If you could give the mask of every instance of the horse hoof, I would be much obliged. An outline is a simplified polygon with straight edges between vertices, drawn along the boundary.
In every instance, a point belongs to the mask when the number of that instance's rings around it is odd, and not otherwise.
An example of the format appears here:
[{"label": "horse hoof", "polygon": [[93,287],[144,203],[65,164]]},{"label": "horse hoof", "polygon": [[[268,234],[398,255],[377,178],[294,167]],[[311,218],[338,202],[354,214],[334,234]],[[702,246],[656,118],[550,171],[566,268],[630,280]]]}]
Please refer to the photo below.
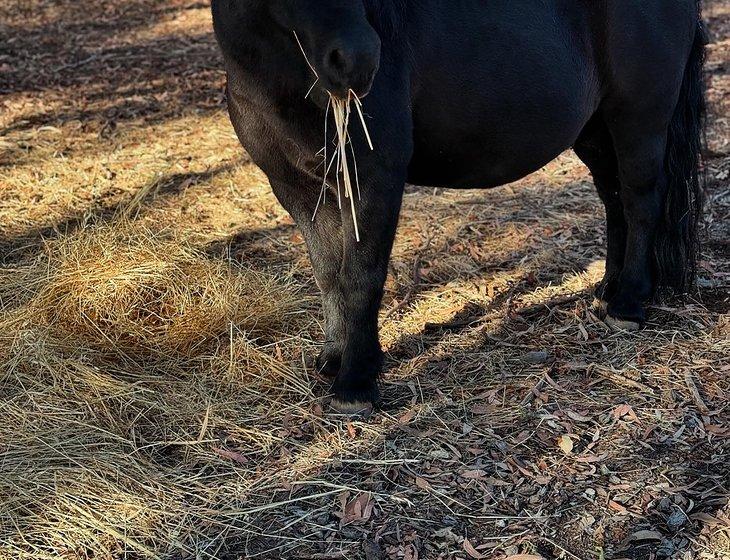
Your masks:
[{"label": "horse hoof", "polygon": [[602,299],[594,298],[592,305],[593,311],[600,317],[605,317],[607,313],[608,306],[608,302]]},{"label": "horse hoof", "polygon": [[338,413],[352,418],[365,419],[369,418],[373,413],[374,407],[372,403],[355,401],[356,402],[347,402],[337,399],[333,399],[331,405],[336,412]]},{"label": "horse hoof", "polygon": [[632,321],[624,320],[615,318],[610,315],[606,315],[605,322],[608,326],[617,331],[635,332],[640,330],[641,326],[640,323]]}]

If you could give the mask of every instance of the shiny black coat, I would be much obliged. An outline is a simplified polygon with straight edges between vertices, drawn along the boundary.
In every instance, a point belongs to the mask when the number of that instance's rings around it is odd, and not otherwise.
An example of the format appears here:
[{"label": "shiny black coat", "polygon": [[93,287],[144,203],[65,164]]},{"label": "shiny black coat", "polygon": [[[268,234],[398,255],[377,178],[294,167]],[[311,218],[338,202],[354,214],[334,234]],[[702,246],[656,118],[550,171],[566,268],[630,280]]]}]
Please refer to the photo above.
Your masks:
[{"label": "shiny black coat", "polygon": [[[703,105],[701,72],[705,39],[696,0],[339,0],[340,18],[364,16],[379,38],[379,67],[364,105],[375,148],[371,153],[357,124],[352,126],[353,147],[357,153],[362,196],[356,207],[363,239],[356,243],[348,204],[338,209],[334,191],[312,221],[320,193],[326,92],[318,87],[305,99],[314,77],[292,37],[254,9],[242,9],[236,0],[213,0],[215,29],[225,57],[231,118],[242,144],[269,178],[276,195],[298,223],[305,235],[324,303],[327,341],[317,363],[322,371],[335,377],[334,390],[339,409],[353,411],[376,401],[382,355],[378,340],[378,314],[405,183],[460,188],[490,188],[520,179],[572,147],[591,170],[608,217],[608,253],[606,277],[596,291],[613,323],[623,328],[644,322],[644,303],[661,284],[683,289],[692,281],[699,189],[697,168]],[[340,25],[323,3],[305,1],[299,17],[287,23],[309,37],[324,34]],[[348,30],[346,41],[364,45],[366,38]]]}]

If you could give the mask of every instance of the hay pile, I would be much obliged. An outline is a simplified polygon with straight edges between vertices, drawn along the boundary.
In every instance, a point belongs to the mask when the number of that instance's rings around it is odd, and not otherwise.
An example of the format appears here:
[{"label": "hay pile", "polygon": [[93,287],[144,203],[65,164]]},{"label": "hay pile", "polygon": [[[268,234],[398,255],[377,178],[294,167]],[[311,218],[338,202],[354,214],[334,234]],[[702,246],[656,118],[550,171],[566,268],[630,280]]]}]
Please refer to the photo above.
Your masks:
[{"label": "hay pile", "polygon": [[19,292],[4,284],[0,320],[0,474],[0,558],[107,558],[133,552],[143,557],[157,557],[160,553],[213,556],[228,530],[225,511],[241,509],[251,488],[263,478],[256,468],[257,458],[266,458],[276,446],[283,415],[291,417],[314,400],[301,366],[301,344],[268,344],[267,339],[283,339],[282,331],[307,325],[292,311],[306,304],[288,281],[210,259],[179,239],[154,234],[147,230],[117,224],[88,231],[48,244],[46,258],[12,271],[25,285]]},{"label": "hay pile", "polygon": [[155,238],[151,232],[107,228],[88,236],[81,236],[60,242],[51,255],[51,276],[34,301],[33,310],[58,336],[70,338],[104,352],[142,353],[148,355],[195,355],[206,344],[228,331],[231,324],[245,326],[246,331],[255,335],[270,333],[282,324],[283,315],[293,309],[294,298],[276,280],[251,270],[236,270],[219,261],[207,258],[187,244],[175,239]]}]

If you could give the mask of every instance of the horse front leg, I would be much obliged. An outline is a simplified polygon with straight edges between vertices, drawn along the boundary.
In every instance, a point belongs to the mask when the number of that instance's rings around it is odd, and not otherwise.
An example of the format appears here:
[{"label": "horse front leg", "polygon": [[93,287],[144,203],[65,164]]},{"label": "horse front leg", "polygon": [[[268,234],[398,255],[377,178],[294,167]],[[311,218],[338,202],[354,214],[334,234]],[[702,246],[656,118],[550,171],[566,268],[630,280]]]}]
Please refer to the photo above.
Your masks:
[{"label": "horse front leg", "polygon": [[344,303],[339,283],[339,273],[342,265],[343,245],[342,223],[340,213],[334,204],[328,204],[317,207],[321,187],[309,179],[299,179],[285,182],[271,181],[273,191],[281,203],[294,219],[301,231],[306,242],[317,284],[321,291],[325,325],[325,345],[316,360],[317,373],[334,378],[339,373],[346,335]]},{"label": "horse front leg", "polygon": [[344,250],[343,263],[339,278],[340,289],[343,297],[346,334],[340,371],[333,386],[333,408],[345,414],[369,414],[379,397],[377,379],[383,364],[383,357],[378,334],[378,315],[383,295],[388,265],[397,227],[405,181],[405,171],[402,177],[389,177],[373,182],[363,189],[362,198],[356,202],[356,214],[361,240],[356,242],[353,219],[348,207],[343,208]]}]

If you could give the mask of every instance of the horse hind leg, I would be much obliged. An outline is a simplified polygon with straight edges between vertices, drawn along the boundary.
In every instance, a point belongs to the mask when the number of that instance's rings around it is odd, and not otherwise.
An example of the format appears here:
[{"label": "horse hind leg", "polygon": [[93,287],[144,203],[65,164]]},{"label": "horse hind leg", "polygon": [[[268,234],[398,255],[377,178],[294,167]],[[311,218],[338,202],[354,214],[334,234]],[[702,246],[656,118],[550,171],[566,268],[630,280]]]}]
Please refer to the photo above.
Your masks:
[{"label": "horse hind leg", "polygon": [[591,173],[600,198],[605,208],[607,228],[607,250],[605,276],[595,289],[595,304],[600,314],[605,315],[609,301],[617,294],[620,275],[623,270],[628,228],[624,214],[624,209],[620,194],[621,188],[619,177],[618,163],[612,137],[600,114],[591,119],[582,132],[574,147],[575,153],[588,168]]},{"label": "horse hind leg", "polygon": [[[621,200],[627,227],[624,260],[615,293],[608,302],[606,322],[621,329],[635,329],[645,322],[646,314],[644,306],[655,294],[657,287],[669,287],[679,292],[686,291],[694,279],[696,261],[697,225],[701,192],[698,170],[703,107],[702,65],[704,58],[704,34],[698,24],[698,16],[695,2],[664,2],[653,0],[643,11],[630,2],[610,3],[609,14],[617,31],[606,47],[606,59],[611,70],[607,74],[606,93],[600,111],[612,139],[616,156]],[[694,38],[690,33],[695,26]]]},{"label": "horse hind leg", "polygon": [[644,304],[654,295],[656,284],[654,260],[654,249],[657,232],[661,223],[668,185],[664,164],[667,141],[668,122],[658,123],[654,120],[648,122],[643,118],[627,116],[610,120],[618,166],[619,191],[626,225],[625,250],[623,264],[614,293],[608,301],[606,322],[615,328],[623,330],[637,330],[646,320]]}]

